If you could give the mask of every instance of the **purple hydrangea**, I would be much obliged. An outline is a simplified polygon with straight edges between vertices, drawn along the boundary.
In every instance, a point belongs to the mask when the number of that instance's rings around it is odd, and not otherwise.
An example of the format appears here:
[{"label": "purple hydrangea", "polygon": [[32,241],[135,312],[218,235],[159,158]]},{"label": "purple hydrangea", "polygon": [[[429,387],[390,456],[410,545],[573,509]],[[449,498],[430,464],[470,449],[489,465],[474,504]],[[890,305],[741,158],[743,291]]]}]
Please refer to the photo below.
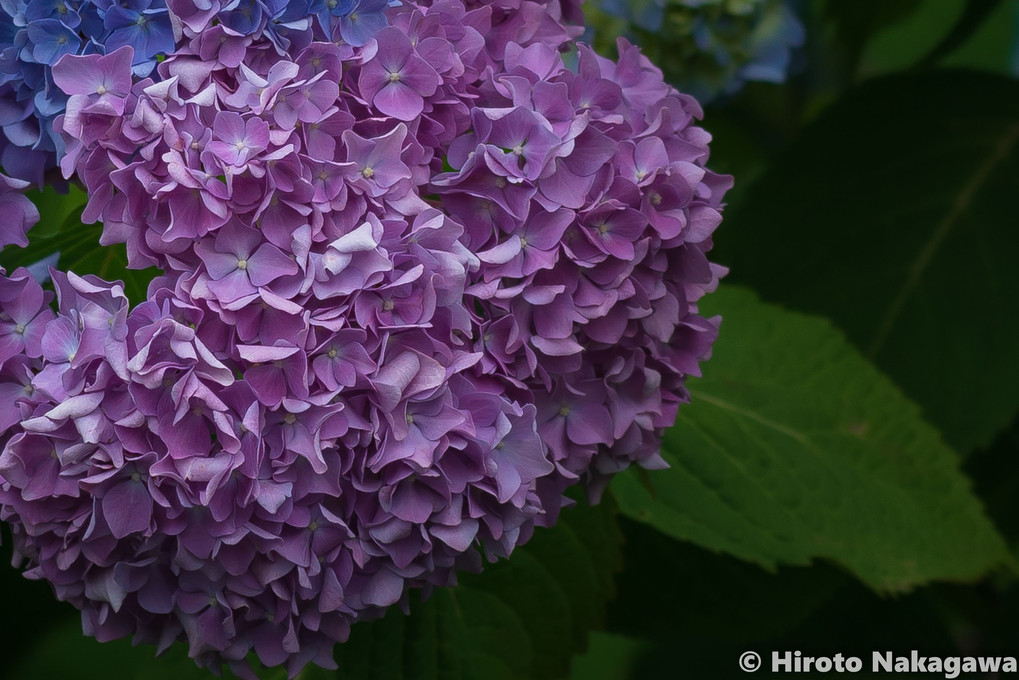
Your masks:
[{"label": "purple hydrangea", "polygon": [[579,46],[574,71],[562,63],[580,30],[567,24],[577,7],[526,0],[406,2],[386,10],[358,46],[338,24],[339,40],[298,40],[286,8],[259,2],[260,29],[248,34],[221,18],[219,3],[169,1],[182,42],[147,78],[132,77],[133,48],[62,58],[52,73],[70,98],[55,125],[67,147],[61,166],[89,188],[85,220],[103,220],[105,243],[125,242],[132,267],[160,266],[146,301],[131,310],[120,284],[54,272],[58,312],[50,311],[46,294],[23,269],[0,281],[0,385],[19,414],[0,437],[0,518],[8,522],[29,577],[50,580],[58,596],[81,609],[86,632],[103,640],[128,635],[162,647],[184,638],[197,662],[252,676],[245,660],[251,651],[266,665],[333,665],[331,651],[353,624],[406,601],[410,589],[452,584],[456,572],[508,554],[538,527],[554,524],[569,486],[582,482],[595,498],[612,475],[632,464],[659,468],[658,448],[717,333],[718,320],[700,317],[696,304],[725,271],[706,258],[729,180],[706,169],[709,136],[696,125],[698,103],[672,89],[637,49],[622,41],[618,62]]}]

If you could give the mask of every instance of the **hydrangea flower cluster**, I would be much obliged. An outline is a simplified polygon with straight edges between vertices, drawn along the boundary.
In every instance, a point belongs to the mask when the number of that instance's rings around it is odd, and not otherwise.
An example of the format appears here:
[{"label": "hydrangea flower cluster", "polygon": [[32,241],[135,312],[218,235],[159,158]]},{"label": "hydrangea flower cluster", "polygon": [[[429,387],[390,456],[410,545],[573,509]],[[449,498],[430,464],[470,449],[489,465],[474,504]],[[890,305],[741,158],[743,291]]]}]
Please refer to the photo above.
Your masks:
[{"label": "hydrangea flower cluster", "polygon": [[667,79],[704,102],[740,90],[747,81],[783,83],[790,67],[792,49],[803,45],[805,38],[804,28],[792,6],[795,0],[591,0],[588,13],[598,46],[603,51],[610,48],[617,35],[637,36],[653,58],[665,71]]},{"label": "hydrangea flower cluster", "polygon": [[30,576],[51,581],[59,597],[81,608],[86,632],[104,640],[127,635],[163,646],[185,638],[196,661],[249,676],[248,653],[296,674],[309,661],[332,667],[331,649],[356,621],[379,615],[414,589],[451,584],[456,572],[508,554],[538,527],[554,524],[568,487],[581,481],[595,497],[612,475],[631,464],[658,467],[660,438],[688,397],[684,384],[710,352],[719,321],[699,316],[696,304],[725,271],[706,259],[729,180],[706,169],[709,136],[696,125],[700,106],[664,83],[661,72],[624,40],[616,62],[575,44],[577,5],[523,0],[409,2],[363,14],[329,3],[311,18],[338,11],[347,20],[329,42],[264,21],[252,32],[232,29],[221,15],[237,3],[168,1],[181,44],[146,77],[138,78],[134,47],[61,59],[52,80],[69,98],[55,125],[67,148],[61,167],[88,187],[85,221],[103,220],[105,243],[126,242],[131,266],[160,266],[146,302],[130,309],[121,284],[54,271],[57,310],[25,269],[0,280],[0,388],[13,405],[0,436],[0,509]]},{"label": "hydrangea flower cluster", "polygon": [[135,66],[140,75],[150,72],[158,55],[173,51],[175,42],[169,16],[162,0],[133,0],[122,5],[106,0],[56,0],[4,0],[0,5],[0,123],[4,131],[0,138],[0,162],[8,172],[19,178],[42,184],[45,171],[55,167],[57,154],[62,150],[60,137],[53,132],[52,121],[64,108],[66,97],[55,85],[52,78],[52,66],[66,54],[100,53],[124,45],[132,45],[137,62]]},{"label": "hydrangea flower cluster", "polygon": [[209,1],[169,3],[175,12],[169,12],[165,0],[128,0],[120,3],[109,0],[3,0],[0,4],[0,150],[0,163],[12,176],[42,185],[45,172],[56,167],[56,159],[63,154],[62,138],[53,129],[53,120],[64,111],[68,95],[53,81],[52,68],[64,55],[104,54],[126,46],[132,47],[132,72],[137,77],[149,76],[158,61],[176,50],[182,26],[174,26],[174,19],[189,20],[197,13],[208,20],[211,11],[217,24],[234,39],[246,36],[263,36],[285,50],[293,40],[305,44],[316,38],[324,40],[339,39],[358,46],[385,23],[386,0],[233,0],[222,5]]}]

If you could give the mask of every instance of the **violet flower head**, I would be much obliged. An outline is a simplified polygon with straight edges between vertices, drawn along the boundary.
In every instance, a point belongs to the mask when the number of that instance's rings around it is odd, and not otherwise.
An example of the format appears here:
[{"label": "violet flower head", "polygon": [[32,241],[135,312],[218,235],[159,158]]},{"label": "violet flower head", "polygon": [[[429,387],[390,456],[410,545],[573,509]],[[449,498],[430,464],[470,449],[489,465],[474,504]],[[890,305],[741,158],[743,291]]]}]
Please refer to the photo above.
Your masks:
[{"label": "violet flower head", "polygon": [[389,26],[378,33],[365,51],[364,56],[366,62],[361,71],[358,84],[362,95],[384,114],[405,121],[415,120],[422,112],[425,98],[434,94],[441,80],[435,69],[417,53],[409,37],[397,28]]},{"label": "violet flower head", "polygon": [[[25,270],[0,279],[0,394],[13,399],[17,417],[0,437],[0,517],[11,526],[15,551],[36,577],[50,580],[58,596],[81,609],[85,631],[103,640],[127,635],[164,646],[181,639],[198,663],[252,677],[249,656],[295,675],[308,663],[332,667],[332,649],[357,622],[379,616],[417,589],[452,584],[458,571],[507,556],[539,526],[554,525],[569,486],[581,483],[595,499],[613,474],[631,465],[662,466],[657,451],[718,331],[718,320],[700,317],[696,303],[725,272],[706,259],[729,180],[706,169],[709,136],[697,126],[699,104],[665,84],[658,70],[626,43],[618,63],[578,47],[576,69],[567,68],[560,55],[575,44],[577,2],[348,1],[299,3],[166,0],[177,44],[148,75],[138,73],[131,48],[61,58],[51,73],[70,99],[54,125],[66,150],[61,168],[89,189],[85,219],[102,221],[104,243],[126,243],[130,265],[163,269],[144,302],[129,310],[121,285],[54,271],[59,309]],[[20,240],[28,210],[12,211],[6,239]]]},{"label": "violet flower head", "polygon": [[242,168],[247,165],[248,159],[257,155],[266,148],[269,142],[269,128],[266,122],[258,118],[250,118],[245,121],[240,114],[228,111],[224,111],[216,115],[213,130],[213,141],[208,145],[208,150],[224,163],[235,168]]}]

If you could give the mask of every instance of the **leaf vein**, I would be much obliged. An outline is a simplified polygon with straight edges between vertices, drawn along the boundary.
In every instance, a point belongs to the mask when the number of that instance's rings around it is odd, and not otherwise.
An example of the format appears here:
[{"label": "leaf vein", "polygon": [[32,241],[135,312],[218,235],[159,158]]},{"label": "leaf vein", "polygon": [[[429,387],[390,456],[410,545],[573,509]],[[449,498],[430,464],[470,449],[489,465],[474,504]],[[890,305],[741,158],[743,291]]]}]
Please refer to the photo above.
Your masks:
[{"label": "leaf vein", "polygon": [[1006,160],[1019,136],[1019,123],[1011,126],[1000,144],[975,173],[969,183],[965,185],[956,198],[950,210],[941,221],[918,254],[911,267],[904,283],[891,302],[880,323],[873,339],[866,353],[869,358],[874,358],[882,349],[911,294],[919,284],[920,280],[937,250],[959,220],[993,171],[999,164]]}]

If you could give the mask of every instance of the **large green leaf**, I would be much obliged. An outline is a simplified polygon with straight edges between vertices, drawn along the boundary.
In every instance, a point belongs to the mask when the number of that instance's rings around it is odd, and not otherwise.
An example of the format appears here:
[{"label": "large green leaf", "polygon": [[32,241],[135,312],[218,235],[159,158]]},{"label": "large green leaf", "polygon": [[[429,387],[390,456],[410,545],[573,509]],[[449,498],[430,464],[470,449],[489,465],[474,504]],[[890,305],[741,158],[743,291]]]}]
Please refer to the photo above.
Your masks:
[{"label": "large green leaf", "polygon": [[[950,31],[934,49],[921,60],[920,65],[924,67],[938,64],[950,55],[956,54],[958,50],[967,44],[988,23],[991,17],[999,18],[1002,14],[1007,19],[1010,14],[1014,15],[1014,7],[1011,13],[1007,12],[1002,13],[1003,5],[1002,0],[967,0],[966,6],[962,15]],[[1011,54],[1005,52],[1000,54],[997,65],[1004,67],[1010,66]],[[1011,26],[1012,34],[1008,36],[1013,38],[1015,28]]]},{"label": "large green leaf", "polygon": [[[1016,45],[1019,38],[1019,3],[1000,1],[983,23],[978,26],[949,54],[939,64],[946,66],[978,68],[1011,75],[1015,74],[1015,63]],[[989,3],[994,0],[984,0]]]},{"label": "large green leaf", "polygon": [[83,190],[72,184],[65,193],[61,193],[51,186],[30,190],[26,194],[39,210],[40,216],[39,222],[32,228],[30,235],[31,240],[41,237],[46,238],[51,238],[59,232],[70,217],[76,214],[80,214],[87,200],[87,196]]},{"label": "large green leaf", "polygon": [[[589,649],[586,653],[574,659],[571,669],[570,680],[630,680],[637,677],[631,673],[639,658],[654,648],[647,640],[611,633],[593,632],[590,637]],[[685,662],[682,667],[687,670]]]},{"label": "large green leaf", "polygon": [[849,339],[905,390],[956,449],[964,453],[989,442],[1019,411],[1019,277],[1015,276],[1015,257],[1019,249],[1019,231],[1015,227],[1015,197],[1019,184],[1019,81],[973,72],[936,72],[924,75],[891,77],[865,85],[825,112],[746,194],[719,234],[720,260],[731,266],[733,282],[750,284],[767,299],[833,319]]},{"label": "large green leaf", "polygon": [[774,639],[796,628],[848,584],[857,584],[841,570],[828,565],[782,566],[772,573],[755,564],[699,547],[689,542],[675,540],[649,525],[623,518],[621,524],[626,540],[624,551],[624,570],[618,579],[618,596],[609,606],[609,631],[640,639],[660,641],[691,655],[695,649],[719,644],[741,647]]},{"label": "large green leaf", "polygon": [[[23,575],[23,570],[13,567],[13,543],[8,526],[0,522],[0,592],[5,612],[17,612],[16,616],[9,615],[0,617],[0,648],[4,652],[2,666],[4,670],[16,666],[25,653],[57,623],[72,618],[78,620],[77,612],[68,604],[56,601],[50,584],[44,581],[26,579]],[[0,671],[0,677],[5,677],[4,671]],[[78,625],[78,637],[81,629]]]},{"label": "large green leaf", "polygon": [[438,590],[424,602],[413,601],[410,616],[391,610],[382,620],[354,625],[349,642],[336,648],[340,669],[336,677],[363,680],[537,680],[567,677],[572,653],[585,648],[589,632],[603,624],[606,604],[614,592],[613,575],[620,567],[620,537],[611,503],[603,502],[600,506],[566,509],[554,530],[539,529],[529,543],[515,551],[510,559],[488,567],[481,574],[465,574],[455,588]]},{"label": "large green leaf", "polygon": [[94,274],[107,281],[122,281],[129,299],[134,305],[145,300],[148,282],[160,272],[154,268],[139,270],[128,269],[125,245],[99,246],[99,239],[103,228],[99,224],[85,225],[80,221],[85,199],[83,192],[73,190],[65,195],[58,194],[50,188],[30,194],[40,210],[41,220],[29,233],[29,245],[25,248],[10,245],[0,253],[0,264],[9,272],[20,266],[28,266],[59,252],[56,268],[62,271],[71,271],[79,275]]},{"label": "large green leaf", "polygon": [[[882,31],[900,22],[904,22],[921,5],[921,0],[898,0],[894,2],[867,3],[859,2],[825,2],[820,7],[821,15],[830,22],[834,30],[834,36],[849,52],[848,57],[850,68],[854,70],[868,42]],[[832,45],[826,44],[826,51],[830,54]],[[931,41],[938,40],[936,35]]]},{"label": "large green leaf", "polygon": [[[160,658],[154,656],[155,648],[149,645],[133,646],[125,639],[105,643],[83,636],[80,621],[76,617],[62,620],[56,625],[51,625],[46,634],[35,642],[19,664],[12,666],[5,664],[2,676],[8,680],[38,680],[46,678],[72,678],[79,680],[215,680],[216,676],[204,669],[197,667],[187,655],[185,647],[176,645]],[[275,674],[265,680],[281,680],[286,674]],[[233,678],[233,674],[227,674],[227,678]]]},{"label": "large green leaf", "polygon": [[987,506],[988,513],[995,521],[1002,533],[1013,547],[1019,546],[1019,463],[1019,417],[1011,425],[997,437],[993,444],[976,452],[965,460],[965,469],[974,480],[975,488]]},{"label": "large green leaf", "polygon": [[[869,3],[857,2],[827,2],[830,7],[845,6],[840,13],[861,15],[869,13],[878,15],[869,23],[879,29],[865,39],[849,43],[862,50],[858,67],[858,75],[868,77],[901,70],[914,66],[939,46],[967,14],[967,5],[973,4],[972,0],[898,0],[894,2]],[[882,18],[893,19],[887,23],[881,22]],[[863,16],[859,16],[859,21],[866,21]],[[875,11],[875,5],[882,8]]]},{"label": "large green leaf", "polygon": [[637,474],[622,474],[612,485],[623,512],[670,535],[770,567],[778,563],[805,564],[816,558],[830,558],[878,591],[900,591],[936,579],[970,580],[1006,560],[1006,548],[974,497],[953,453],[920,417],[918,409],[825,322],[765,304],[745,290],[723,287],[705,306],[712,312],[724,311],[723,329],[703,378],[691,383],[692,403],[681,409],[677,425],[668,432],[662,452],[672,468],[647,475],[643,483]]}]

